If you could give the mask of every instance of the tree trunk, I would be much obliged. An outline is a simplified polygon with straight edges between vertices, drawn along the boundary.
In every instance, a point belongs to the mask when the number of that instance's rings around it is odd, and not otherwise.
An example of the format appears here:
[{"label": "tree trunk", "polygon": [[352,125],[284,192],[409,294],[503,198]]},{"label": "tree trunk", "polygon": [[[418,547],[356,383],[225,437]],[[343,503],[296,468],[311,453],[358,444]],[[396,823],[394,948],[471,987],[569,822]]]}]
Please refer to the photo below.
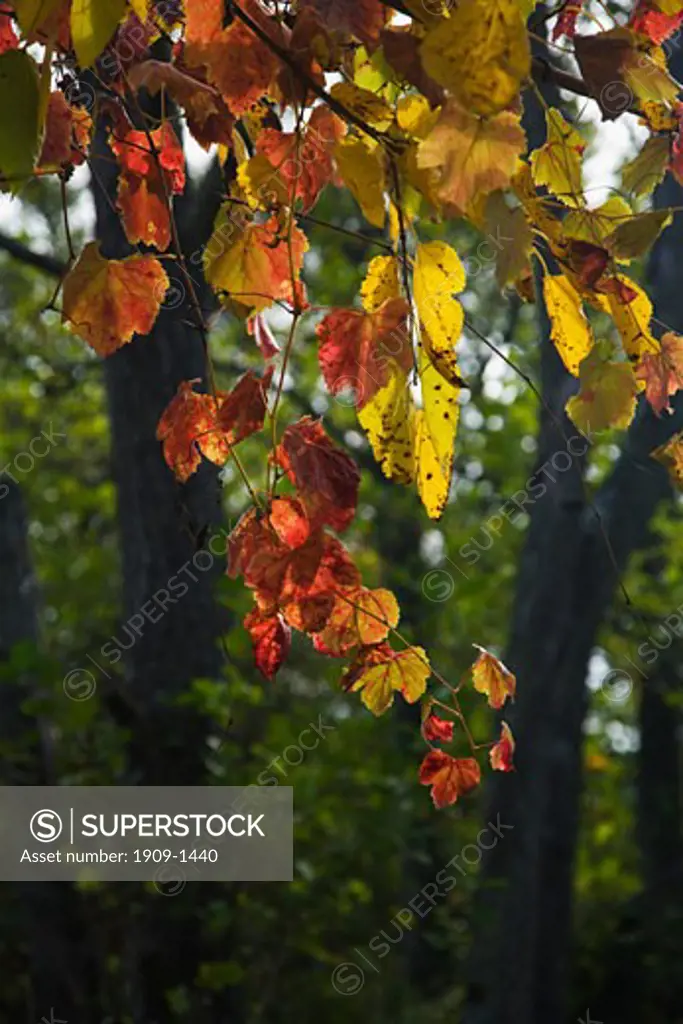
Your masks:
[{"label": "tree trunk", "polygon": [[[475,929],[465,1024],[546,1024],[565,1020],[571,924],[572,881],[581,788],[582,726],[587,702],[585,678],[597,634],[629,556],[648,541],[648,524],[658,504],[671,493],[665,469],[649,458],[649,452],[683,425],[683,402],[677,401],[674,417],[658,419],[642,403],[613,471],[589,507],[585,499],[580,459],[552,482],[542,475],[548,491],[530,507],[531,521],[519,571],[517,595],[507,659],[518,680],[518,699],[507,717],[517,738],[516,774],[491,778],[487,819],[513,826],[483,861],[481,885],[474,916]],[[562,411],[574,387],[549,339],[548,317],[541,308],[539,320],[542,351],[542,389],[546,403],[562,421],[564,438],[547,410],[541,410],[539,434],[539,469],[577,433]],[[683,242],[683,221],[679,215],[654,250],[650,280],[657,316],[675,329],[683,329],[683,305],[675,279],[677,255]],[[669,181],[658,198],[660,205],[680,203],[681,190]]]}]

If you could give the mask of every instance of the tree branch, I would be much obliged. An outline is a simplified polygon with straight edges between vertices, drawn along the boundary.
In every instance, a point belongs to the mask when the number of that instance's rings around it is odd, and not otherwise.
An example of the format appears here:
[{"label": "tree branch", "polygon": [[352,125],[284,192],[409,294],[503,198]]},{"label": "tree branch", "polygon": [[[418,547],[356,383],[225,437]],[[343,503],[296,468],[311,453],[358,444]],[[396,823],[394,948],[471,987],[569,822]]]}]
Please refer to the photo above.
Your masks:
[{"label": "tree branch", "polygon": [[66,270],[66,264],[52,255],[37,253],[12,237],[0,232],[0,249],[6,252],[14,258],[27,265],[43,271],[43,272],[55,277],[62,277]]}]

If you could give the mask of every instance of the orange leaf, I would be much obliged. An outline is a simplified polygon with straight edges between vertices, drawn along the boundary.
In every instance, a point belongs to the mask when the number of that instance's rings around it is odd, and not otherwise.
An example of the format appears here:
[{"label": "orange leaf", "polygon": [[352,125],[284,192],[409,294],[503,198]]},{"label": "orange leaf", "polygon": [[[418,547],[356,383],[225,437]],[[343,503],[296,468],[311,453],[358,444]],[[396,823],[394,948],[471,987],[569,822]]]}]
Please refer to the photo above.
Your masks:
[{"label": "orange leaf", "polygon": [[[303,291],[298,276],[308,244],[306,237],[296,226],[291,230],[291,255],[288,236],[281,235],[277,219],[273,217],[264,223],[250,223],[245,226],[235,215],[229,204],[225,204],[220,210],[214,226],[214,231],[205,251],[204,262],[207,279],[216,292],[223,293],[247,309],[257,313],[280,300],[294,304],[303,301]],[[291,280],[293,264],[295,281]]]},{"label": "orange leaf", "polygon": [[235,445],[263,427],[267,409],[266,396],[275,369],[271,366],[266,369],[264,376],[260,377],[250,370],[245,373],[230,392],[222,396],[219,406],[217,421],[217,427],[224,434],[229,445]]},{"label": "orange leaf", "polygon": [[258,668],[267,679],[272,680],[288,655],[291,645],[291,630],[279,614],[269,615],[256,608],[244,619],[244,625],[249,632],[254,645],[255,661]]},{"label": "orange leaf", "polygon": [[171,98],[184,109],[189,129],[194,138],[206,149],[213,143],[229,146],[232,140],[233,117],[216,87],[205,82],[174,65],[154,60],[148,60],[134,66],[128,74],[128,83],[134,91],[144,86],[152,95],[157,94],[163,86]]},{"label": "orange leaf", "polygon": [[129,128],[121,139],[111,136],[110,145],[119,161],[120,168],[117,201],[127,239],[133,244],[140,243],[153,246],[161,251],[167,250],[171,241],[171,225],[169,209],[170,196],[183,192],[185,184],[184,157],[182,148],[170,122],[165,122],[161,127],[149,133]]},{"label": "orange leaf", "polygon": [[385,589],[370,590],[362,586],[338,588],[335,592],[335,600],[333,608],[324,629],[316,633],[313,643],[317,651],[333,656],[343,656],[355,647],[377,644],[384,640],[399,620],[399,609],[394,595]]},{"label": "orange leaf", "polygon": [[[235,18],[229,27],[211,35],[207,42],[187,47],[186,54],[188,62],[193,65],[202,64],[207,67],[209,78],[216,85],[233,114],[238,117],[250,110],[269,90],[281,66],[279,59],[267,45],[240,19]],[[259,27],[265,34],[282,47],[286,46],[286,35],[280,24],[268,14],[257,0],[241,0],[240,7]]]},{"label": "orange leaf", "polygon": [[479,692],[486,695],[489,705],[496,709],[501,708],[508,697],[514,698],[516,683],[515,677],[498,658],[478,645],[474,645],[481,652],[472,669],[475,689]]},{"label": "orange leaf", "polygon": [[360,473],[353,460],[330,440],[320,422],[310,417],[304,417],[287,429],[275,453],[275,460],[285,471],[301,497],[311,521],[316,524],[327,524],[337,531],[345,530],[353,518],[357,502]]},{"label": "orange leaf", "polygon": [[264,154],[273,168],[273,175],[279,177],[283,184],[287,196],[291,197],[293,188],[295,197],[302,200],[302,209],[306,212],[314,206],[322,189],[332,180],[334,172],[332,153],[336,143],[345,133],[345,124],[323,104],[314,110],[305,131],[298,140],[296,133],[287,133],[269,128],[263,130],[259,136],[256,145],[256,154]]},{"label": "orange leaf", "polygon": [[501,724],[501,733],[499,741],[492,747],[489,753],[490,762],[493,769],[498,771],[509,772],[514,770],[513,757],[515,746],[514,738],[511,729],[504,720]]},{"label": "orange leaf", "polygon": [[656,413],[660,415],[663,410],[671,411],[669,398],[683,387],[683,337],[672,332],[666,332],[661,339],[661,352],[655,354],[648,352],[644,353],[636,370],[636,378],[646,382],[646,398]]},{"label": "orange leaf", "polygon": [[440,809],[456,802],[460,796],[472,790],[479,784],[481,776],[479,764],[474,758],[455,758],[440,750],[433,750],[426,755],[420,767],[419,776],[420,784],[432,786],[432,799],[436,808]]},{"label": "orange leaf", "polygon": [[188,44],[195,43],[207,43],[222,31],[225,7],[224,0],[185,0],[186,23],[185,28],[185,39]]},{"label": "orange leaf", "polygon": [[179,385],[177,393],[163,413],[157,428],[157,439],[162,441],[165,460],[180,482],[185,482],[196,470],[201,462],[200,451],[210,460],[221,464],[227,460],[230,449],[216,433],[216,402],[212,395],[195,393],[193,385],[199,381],[184,381]]},{"label": "orange leaf", "polygon": [[441,112],[438,122],[428,137],[420,144],[418,152],[418,167],[425,169],[434,169],[440,172],[438,195],[443,202],[458,211],[464,211],[472,201],[500,188],[506,188],[514,175],[519,158],[525,149],[526,139],[517,114],[507,111],[485,119],[480,118],[463,109],[453,100],[449,100]]},{"label": "orange leaf", "polygon": [[77,263],[64,280],[62,318],[103,357],[110,355],[131,339],[135,333],[146,335],[151,331],[169,285],[169,280],[160,262],[151,256],[132,256],[122,260],[108,260],[100,255],[98,243],[92,242],[85,247]]},{"label": "orange leaf", "polygon": [[389,381],[390,360],[394,359],[407,373],[413,366],[413,355],[408,326],[409,305],[404,298],[387,299],[376,312],[370,314],[355,309],[337,309],[330,312],[318,326],[316,332],[320,342],[319,359],[321,370],[327,386],[332,393],[336,394],[349,388],[353,388],[357,408],[362,409]]}]

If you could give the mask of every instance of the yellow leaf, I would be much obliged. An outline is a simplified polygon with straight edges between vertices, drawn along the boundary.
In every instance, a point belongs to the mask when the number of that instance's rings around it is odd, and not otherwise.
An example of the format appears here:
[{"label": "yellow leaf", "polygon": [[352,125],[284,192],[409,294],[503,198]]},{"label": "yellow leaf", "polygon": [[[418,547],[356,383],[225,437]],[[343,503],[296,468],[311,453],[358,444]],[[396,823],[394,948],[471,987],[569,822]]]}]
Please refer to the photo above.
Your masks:
[{"label": "yellow leaf", "polygon": [[447,503],[452,479],[455,439],[459,417],[459,388],[449,383],[429,360],[426,343],[420,347],[418,357],[423,408],[415,412],[413,429],[415,458],[415,472],[418,491],[429,516],[434,519],[440,518]]},{"label": "yellow leaf", "polygon": [[586,241],[596,245],[602,245],[606,238],[613,233],[619,225],[633,216],[631,208],[625,200],[619,196],[612,196],[599,207],[592,209],[585,208],[569,211],[563,222],[563,230],[566,236],[576,240]]},{"label": "yellow leaf", "polygon": [[71,32],[73,44],[80,66],[84,68],[91,66],[104,50],[114,34],[126,10],[126,0],[73,0],[71,11]]},{"label": "yellow leaf", "polygon": [[345,183],[360,205],[364,215],[369,223],[379,228],[383,227],[386,219],[384,151],[379,144],[365,137],[346,136],[337,142],[334,153],[339,171]]},{"label": "yellow leaf", "polygon": [[149,0],[128,0],[130,6],[139,19],[144,24],[146,23],[149,6]]},{"label": "yellow leaf", "polygon": [[508,186],[516,170],[519,157],[525,149],[526,141],[518,115],[508,112],[483,120],[474,116],[451,100],[443,109],[435,128],[420,145],[418,153],[418,166],[425,169],[434,168],[440,170],[439,195],[443,202],[448,204],[463,212],[475,198]]},{"label": "yellow leaf", "polygon": [[516,691],[516,679],[514,675],[497,657],[478,645],[473,645],[481,652],[472,668],[474,688],[478,692],[486,695],[489,705],[495,709],[501,709],[508,697],[513,699]]},{"label": "yellow leaf", "polygon": [[583,203],[582,174],[582,155],[586,145],[579,133],[567,123],[561,113],[556,108],[550,108],[546,113],[547,138],[545,143],[531,154],[531,163],[533,179],[537,186],[545,186],[558,198],[568,206],[581,207]]},{"label": "yellow leaf", "polygon": [[364,281],[361,287],[361,298],[363,306],[367,313],[374,313],[389,299],[400,297],[399,270],[397,258],[393,256],[377,256],[370,261]]},{"label": "yellow leaf", "polygon": [[663,178],[670,159],[670,140],[665,136],[650,136],[637,156],[622,167],[622,181],[624,189],[638,196],[644,196],[652,192]]},{"label": "yellow leaf", "polygon": [[581,365],[579,374],[580,388],[578,394],[570,398],[566,406],[566,411],[571,420],[582,433],[588,436],[593,432],[610,428],[627,429],[635,413],[638,386],[631,365],[626,362],[603,361],[599,345],[595,347]]},{"label": "yellow leaf", "polygon": [[524,18],[516,0],[461,0],[448,18],[443,19],[427,31],[421,49],[424,68],[433,79],[446,88],[472,113],[486,116],[502,111],[514,101],[530,71],[530,49]]},{"label": "yellow leaf", "polygon": [[283,177],[273,165],[264,153],[258,153],[238,165],[237,180],[247,202],[253,210],[266,210],[273,206],[287,205],[289,201],[289,190]]},{"label": "yellow leaf", "polygon": [[580,365],[593,348],[594,341],[591,329],[584,312],[580,296],[569,280],[563,275],[553,276],[545,275],[543,282],[544,299],[551,326],[551,338],[560,355],[567,370],[578,377]]},{"label": "yellow leaf", "polygon": [[639,45],[627,54],[622,64],[623,78],[638,99],[645,101],[661,102],[671,107],[677,103],[680,84],[669,75],[664,51],[659,46],[651,46],[646,49]]},{"label": "yellow leaf", "polygon": [[420,647],[409,647],[402,651],[396,652],[385,644],[361,653],[356,661],[350,666],[342,680],[342,684],[354,691],[361,690],[361,701],[375,715],[382,715],[393,703],[395,693],[400,692],[408,703],[415,703],[424,694],[431,671],[426,652]]},{"label": "yellow leaf", "polygon": [[460,337],[464,321],[464,314],[461,304],[452,296],[464,289],[466,282],[465,270],[456,252],[446,243],[441,240],[417,246],[413,283],[415,301],[421,322],[426,332],[423,341],[429,353],[432,362],[449,382],[456,384],[460,382],[455,346]]},{"label": "yellow leaf", "polygon": [[433,110],[425,97],[419,94],[407,94],[398,99],[396,115],[399,128],[407,134],[415,138],[422,139],[426,137],[433,128],[438,118],[438,110]]},{"label": "yellow leaf", "polygon": [[364,121],[382,131],[389,127],[394,119],[392,110],[384,100],[369,90],[349,82],[341,82],[332,86],[330,92],[334,99],[341,103]]},{"label": "yellow leaf", "polygon": [[622,284],[636,293],[635,298],[629,303],[625,303],[615,294],[607,295],[607,307],[619,332],[624,350],[633,361],[637,361],[648,352],[658,353],[660,347],[650,332],[650,323],[653,311],[652,303],[643,289],[635,282],[623,275],[618,275],[618,279]]},{"label": "yellow leaf", "polygon": [[412,430],[413,403],[406,374],[394,363],[390,369],[390,380],[358,413],[358,420],[366,432],[375,457],[386,477],[402,484],[408,484],[415,480],[413,439]]},{"label": "yellow leaf", "polygon": [[56,9],[63,0],[14,0],[13,7],[23,34],[30,37]]},{"label": "yellow leaf", "polygon": [[37,65],[27,51],[13,49],[0,54],[0,88],[3,98],[0,104],[0,173],[11,179],[11,189],[16,192],[31,175],[39,153],[41,140],[40,91]]}]

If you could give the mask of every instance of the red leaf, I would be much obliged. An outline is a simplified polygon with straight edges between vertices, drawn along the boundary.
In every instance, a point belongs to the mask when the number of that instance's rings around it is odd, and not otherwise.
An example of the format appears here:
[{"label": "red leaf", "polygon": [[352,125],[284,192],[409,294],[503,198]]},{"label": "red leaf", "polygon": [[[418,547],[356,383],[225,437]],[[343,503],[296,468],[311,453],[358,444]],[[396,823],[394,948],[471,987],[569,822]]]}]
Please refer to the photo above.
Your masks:
[{"label": "red leaf", "polygon": [[349,653],[353,648],[379,644],[387,637],[391,629],[397,625],[399,618],[399,609],[394,595],[386,589],[371,590],[362,586],[336,588],[334,598],[334,604],[324,628],[314,636],[315,650],[330,656],[343,656]]},{"label": "red leaf", "polygon": [[262,428],[267,410],[266,395],[272,379],[274,369],[272,366],[267,368],[263,377],[257,376],[251,369],[241,377],[231,392],[223,396],[219,406],[217,421],[217,427],[224,435],[229,445],[234,445]]},{"label": "red leaf", "polygon": [[188,43],[207,43],[222,31],[225,6],[224,0],[185,0],[186,17],[185,38]]},{"label": "red leaf", "polygon": [[293,549],[301,546],[308,540],[311,531],[310,524],[302,504],[298,499],[287,497],[277,497],[272,502],[269,516],[270,522],[278,537],[287,546]]},{"label": "red leaf", "polygon": [[326,524],[340,532],[348,526],[353,518],[357,502],[360,473],[353,460],[330,440],[320,422],[305,416],[286,430],[275,454],[276,461],[285,471],[302,499],[312,523],[317,525]]},{"label": "red leaf", "polygon": [[513,757],[515,746],[514,736],[506,722],[502,722],[500,739],[491,749],[489,755],[491,765],[494,770],[506,772],[514,771]]},{"label": "red leaf", "polygon": [[318,326],[316,332],[320,341],[319,358],[322,373],[327,386],[334,395],[350,387],[355,391],[357,408],[362,409],[389,380],[393,359],[408,373],[414,363],[408,327],[409,305],[402,297],[387,299],[374,314],[351,309],[339,309],[331,311]]},{"label": "red leaf", "polygon": [[0,54],[12,49],[16,49],[19,44],[19,40],[14,28],[13,22],[10,16],[5,13],[0,13]]},{"label": "red leaf", "polygon": [[140,242],[164,251],[169,247],[171,239],[171,226],[168,201],[171,195],[181,193],[185,185],[184,157],[182,148],[170,122],[165,122],[161,127],[149,133],[130,128],[123,137],[110,137],[111,148],[119,160],[120,170],[117,200],[127,239],[133,244]]},{"label": "red leaf", "polygon": [[379,0],[302,0],[301,7],[304,9],[310,7],[316,12],[321,22],[330,30],[352,35],[371,48],[377,45],[380,33],[387,20],[387,7]]},{"label": "red leaf", "polygon": [[553,42],[564,35],[569,38],[573,38],[576,32],[576,26],[577,20],[583,6],[584,0],[566,0],[559,15],[558,20],[554,28],[552,36]]},{"label": "red leaf", "polygon": [[250,318],[247,324],[248,331],[254,338],[256,344],[265,360],[270,360],[279,354],[280,348],[272,333],[269,326],[262,313],[258,313]]},{"label": "red leaf", "polygon": [[245,619],[244,623],[251,636],[255,652],[255,661],[258,668],[267,679],[272,680],[287,657],[291,646],[291,630],[279,614],[272,615],[264,613],[257,608],[252,611]]},{"label": "red leaf", "polygon": [[440,718],[437,714],[430,713],[428,717],[422,723],[421,731],[424,739],[428,741],[449,742],[453,741],[454,722]]},{"label": "red leaf", "polygon": [[479,764],[474,758],[457,759],[440,750],[429,751],[422,763],[419,772],[420,784],[432,786],[431,794],[435,807],[439,809],[455,803],[459,797],[470,791],[479,784],[481,776]]},{"label": "red leaf", "polygon": [[653,43],[660,45],[683,25],[683,11],[673,14],[666,14],[659,10],[648,0],[640,0],[632,14],[629,23],[631,29],[648,37]]}]

